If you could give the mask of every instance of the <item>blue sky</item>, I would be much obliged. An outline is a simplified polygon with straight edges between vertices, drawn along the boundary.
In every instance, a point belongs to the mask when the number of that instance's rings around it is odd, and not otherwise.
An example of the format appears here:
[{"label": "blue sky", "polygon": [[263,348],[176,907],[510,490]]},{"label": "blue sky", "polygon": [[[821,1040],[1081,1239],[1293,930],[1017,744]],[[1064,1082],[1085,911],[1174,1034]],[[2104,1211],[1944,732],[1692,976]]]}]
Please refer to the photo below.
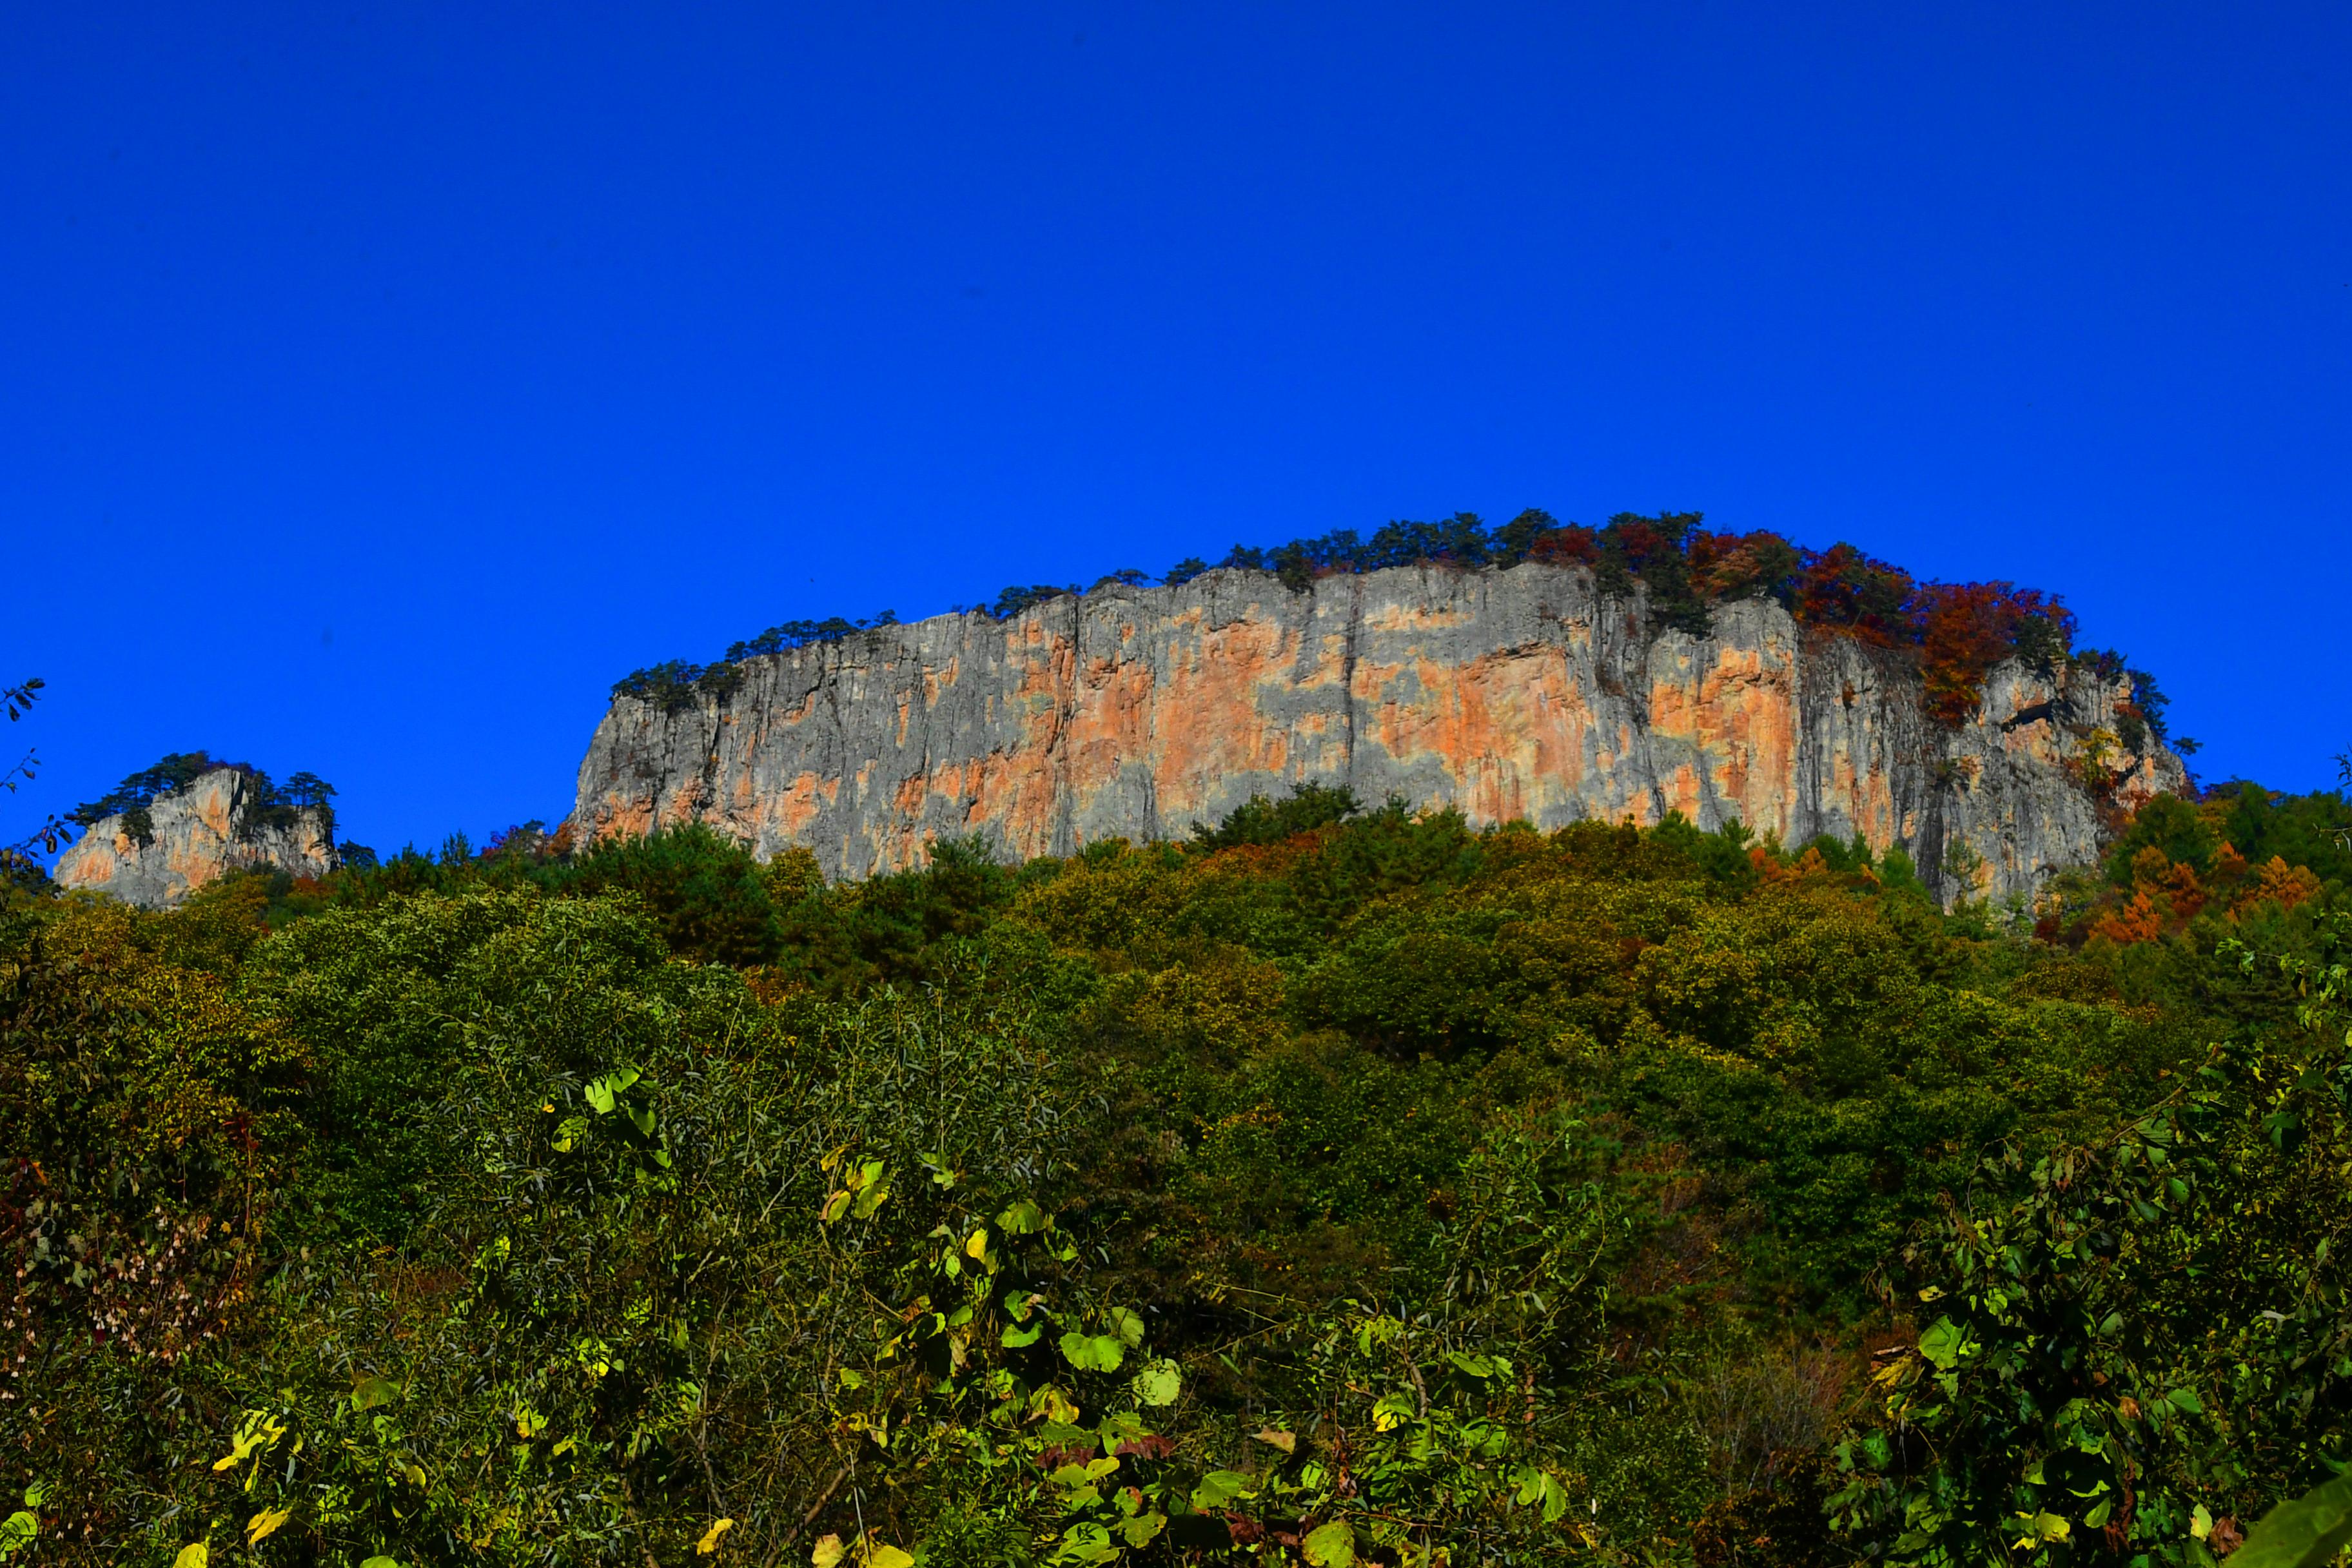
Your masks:
[{"label": "blue sky", "polygon": [[2158,672],[2206,775],[2323,787],[2352,731],[2340,661],[2352,508],[2352,101],[2340,89],[2352,19],[2344,6],[1381,5],[506,5],[19,6],[0,70],[1,533],[18,587],[0,632],[1,678],[46,677],[49,699],[6,739],[40,747],[48,770],[0,809],[6,837],[171,751],[198,748],[335,782],[349,835],[383,847],[561,814],[611,680],[665,657],[699,658],[788,617],[933,613],[1016,582],[1071,580],[1400,517],[1700,508],[1717,525],[1854,542],[1929,577],[2006,577],[2063,593],[2092,641]]}]

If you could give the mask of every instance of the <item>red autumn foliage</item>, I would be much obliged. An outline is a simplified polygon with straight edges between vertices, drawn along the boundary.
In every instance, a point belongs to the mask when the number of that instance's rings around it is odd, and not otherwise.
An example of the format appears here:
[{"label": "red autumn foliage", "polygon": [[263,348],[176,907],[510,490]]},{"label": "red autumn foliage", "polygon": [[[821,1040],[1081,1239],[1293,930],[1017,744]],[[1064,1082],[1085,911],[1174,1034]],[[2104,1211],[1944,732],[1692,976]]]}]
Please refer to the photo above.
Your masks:
[{"label": "red autumn foliage", "polygon": [[1796,573],[1803,561],[1803,553],[1782,537],[1763,530],[1742,534],[1725,532],[1697,532],[1692,537],[1688,550],[1689,578],[1694,591],[1707,600],[1734,599],[1775,590]]},{"label": "red autumn foliage", "polygon": [[1907,612],[1919,632],[1927,710],[1940,723],[1957,727],[1973,715],[1981,698],[1984,681],[1993,668],[2018,652],[2031,650],[2037,620],[2071,631],[2071,619],[2057,600],[2037,590],[2020,590],[2005,581],[1923,584],[1914,594]]},{"label": "red autumn foliage", "polygon": [[1822,552],[1807,552],[1793,585],[1791,610],[1798,619],[1816,625],[1842,629],[1876,646],[1893,647],[1916,641],[1915,626],[1905,612],[1914,590],[1914,579],[1901,569],[1866,556],[1852,544],[1841,542]]},{"label": "red autumn foliage", "polygon": [[1570,524],[1550,530],[1540,535],[1529,548],[1529,558],[1550,564],[1592,566],[1601,560],[1600,538],[1597,530],[1580,525]]},{"label": "red autumn foliage", "polygon": [[1628,574],[1649,584],[1653,606],[1686,629],[1704,628],[1706,605],[1757,596],[1775,597],[1805,625],[1882,647],[1919,649],[1927,710],[1935,721],[1952,728],[1966,722],[1979,709],[1985,679],[1996,666],[2013,656],[2051,664],[2069,655],[2074,619],[2055,596],[2005,582],[1921,584],[1906,572],[1843,542],[1815,552],[1770,531],[1706,531],[1698,513],[1618,515],[1602,531],[1571,524],[1542,529],[1525,546],[1528,560]]},{"label": "red autumn foliage", "polygon": [[1667,564],[1680,565],[1685,561],[1686,543],[1700,522],[1700,513],[1665,513],[1653,519],[1629,513],[1613,518],[1608,527],[1612,541],[1626,569],[1637,576],[1650,576]]}]

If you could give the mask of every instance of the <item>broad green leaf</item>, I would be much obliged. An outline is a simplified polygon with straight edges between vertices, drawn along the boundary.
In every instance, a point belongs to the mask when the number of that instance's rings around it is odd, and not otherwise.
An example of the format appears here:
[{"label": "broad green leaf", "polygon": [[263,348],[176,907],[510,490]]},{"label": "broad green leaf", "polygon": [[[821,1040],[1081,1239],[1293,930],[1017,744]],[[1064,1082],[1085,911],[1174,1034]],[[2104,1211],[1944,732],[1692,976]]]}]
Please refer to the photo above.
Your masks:
[{"label": "broad green leaf", "polygon": [[184,1546],[174,1558],[173,1568],[207,1568],[209,1558],[208,1542],[197,1542]]},{"label": "broad green leaf", "polygon": [[639,1079],[639,1073],[633,1068],[623,1067],[583,1086],[583,1095],[598,1115],[610,1114],[617,1103],[618,1096]]},{"label": "broad green leaf", "polygon": [[2228,1560],[2232,1568],[2322,1568],[2352,1542],[2352,1472],[2347,1472],[2295,1500],[2274,1507],[2254,1526],[2243,1543]]},{"label": "broad green leaf", "polygon": [[1940,1318],[1921,1335],[1918,1346],[1922,1356],[1941,1372],[1950,1372],[1962,1362],[1974,1354],[1978,1347],[1963,1329],[1947,1318]]},{"label": "broad green leaf", "polygon": [[1085,1427],[1049,1415],[1038,1433],[1038,1439],[1045,1447],[1063,1448],[1086,1448],[1094,1446],[1097,1434]]},{"label": "broad green leaf", "polygon": [[1295,1453],[1297,1440],[1295,1433],[1287,1430],[1274,1428],[1266,1428],[1259,1431],[1254,1435],[1257,1440],[1273,1447],[1286,1454]]},{"label": "broad green leaf", "polygon": [[368,1558],[361,1563],[360,1568],[402,1568],[402,1564],[395,1559],[385,1555],[378,1555]]},{"label": "broad green leaf", "polygon": [[1140,1316],[1130,1309],[1118,1307],[1110,1309],[1107,1315],[1107,1325],[1127,1347],[1133,1348],[1141,1345],[1145,1335],[1145,1325]]},{"label": "broad green leaf", "polygon": [[1553,1475],[1535,1466],[1523,1466],[1512,1477],[1517,1488],[1516,1500],[1520,1506],[1539,1507],[1542,1518],[1548,1522],[1556,1522],[1567,1512],[1568,1498],[1564,1487]]},{"label": "broad green leaf", "polygon": [[996,1224],[1001,1230],[1011,1235],[1032,1235],[1044,1231],[1047,1223],[1046,1217],[1035,1204],[1023,1198],[1010,1205],[997,1215]]},{"label": "broad green leaf", "polygon": [[1301,1543],[1307,1560],[1317,1568],[1350,1568],[1355,1562],[1354,1533],[1351,1527],[1342,1521],[1334,1521],[1322,1525],[1306,1535]]},{"label": "broad green leaf", "polygon": [[1131,1384],[1139,1402],[1146,1405],[1157,1407],[1172,1404],[1180,1394],[1181,1387],[1181,1373],[1174,1362],[1162,1358],[1147,1363],[1136,1375]]},{"label": "broad green leaf", "polygon": [[879,1179],[873,1182],[857,1194],[850,1210],[852,1217],[869,1218],[889,1195],[889,1187],[887,1179]]},{"label": "broad green leaf", "polygon": [[1167,1523],[1166,1516],[1157,1511],[1145,1511],[1127,1520],[1118,1528],[1129,1548],[1139,1549],[1157,1538]]},{"label": "broad green leaf", "polygon": [[1250,1477],[1238,1472],[1220,1469],[1208,1472],[1192,1490],[1191,1500],[1195,1510],[1204,1512],[1222,1509],[1236,1500],[1253,1495]]},{"label": "broad green leaf", "polygon": [[1103,1525],[1091,1521],[1083,1521],[1069,1528],[1065,1533],[1062,1544],[1051,1561],[1076,1564],[1105,1564],[1116,1562],[1121,1552]]},{"label": "broad green leaf", "polygon": [[1089,1335],[1071,1331],[1062,1335],[1059,1342],[1062,1352],[1072,1366],[1084,1371],[1116,1372],[1122,1362],[1125,1348],[1118,1339],[1105,1335]]},{"label": "broad green leaf", "polygon": [[352,1395],[352,1408],[356,1411],[365,1411],[388,1404],[397,1397],[398,1390],[389,1380],[372,1373],[355,1373]]},{"label": "broad green leaf", "polygon": [[2193,1389],[2181,1388],[2171,1391],[2168,1397],[2170,1403],[2179,1409],[2189,1414],[2203,1415],[2201,1401]]}]

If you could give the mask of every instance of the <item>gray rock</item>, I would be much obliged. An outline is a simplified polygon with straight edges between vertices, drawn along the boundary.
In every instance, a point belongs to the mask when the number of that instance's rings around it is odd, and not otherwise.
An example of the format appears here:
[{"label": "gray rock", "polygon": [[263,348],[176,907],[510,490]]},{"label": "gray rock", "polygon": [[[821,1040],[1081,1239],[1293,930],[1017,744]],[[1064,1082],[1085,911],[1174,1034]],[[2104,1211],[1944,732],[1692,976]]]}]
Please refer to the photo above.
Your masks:
[{"label": "gray rock", "polygon": [[229,871],[275,867],[297,875],[320,876],[332,869],[336,861],[331,828],[320,813],[302,811],[291,826],[255,825],[249,819],[256,802],[250,776],[239,768],[222,767],[200,774],[184,790],[160,797],[150,806],[151,832],[142,843],[121,815],[101,818],[60,856],[50,874],[62,889],[104,893],[152,910],[169,907]]},{"label": "gray rock", "polygon": [[[1926,719],[1915,657],[1806,629],[1769,599],[1719,605],[1707,636],[1649,630],[1643,598],[1603,595],[1588,570],[1528,563],[1504,571],[1417,567],[1326,578],[1296,594],[1263,572],[1213,571],[1176,588],[1106,588],[1051,601],[1002,623],[979,614],[944,616],[746,661],[734,689],[674,709],[623,695],[599,725],[580,771],[572,831],[586,839],[700,819],[770,855],[807,845],[830,877],[853,879],[918,862],[931,838],[979,833],[1006,857],[1070,853],[1090,841],[1182,837],[1247,800],[1310,780],[1463,812],[1477,826],[1520,818],[1546,829],[1585,818],[1654,824],[1676,810],[1705,829],[1736,819],[1792,845],[1823,834],[1906,848],[1943,896],[2031,894],[2052,870],[2095,859],[2102,834],[2101,803],[2081,781],[2086,752],[2114,747],[2115,707],[2129,691],[2081,668],[1996,669],[1977,719],[1953,731]],[[2125,803],[2186,783],[2179,759],[2160,750],[2135,760],[2109,794]]]}]

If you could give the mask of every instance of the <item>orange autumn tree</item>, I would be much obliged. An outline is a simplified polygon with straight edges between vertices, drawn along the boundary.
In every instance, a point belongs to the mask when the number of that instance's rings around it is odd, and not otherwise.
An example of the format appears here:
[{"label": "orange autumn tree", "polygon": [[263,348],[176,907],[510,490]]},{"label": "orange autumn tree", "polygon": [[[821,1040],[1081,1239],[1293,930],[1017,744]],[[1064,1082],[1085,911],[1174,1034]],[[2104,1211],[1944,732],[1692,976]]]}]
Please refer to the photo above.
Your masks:
[{"label": "orange autumn tree", "polygon": [[1929,713],[1937,722],[1955,728],[1972,716],[1980,702],[1985,681],[1994,668],[2011,657],[2063,648],[2072,641],[2074,617],[2054,596],[2000,581],[1979,583],[1927,584],[1916,590],[1907,609],[1921,643],[1925,700]]}]

